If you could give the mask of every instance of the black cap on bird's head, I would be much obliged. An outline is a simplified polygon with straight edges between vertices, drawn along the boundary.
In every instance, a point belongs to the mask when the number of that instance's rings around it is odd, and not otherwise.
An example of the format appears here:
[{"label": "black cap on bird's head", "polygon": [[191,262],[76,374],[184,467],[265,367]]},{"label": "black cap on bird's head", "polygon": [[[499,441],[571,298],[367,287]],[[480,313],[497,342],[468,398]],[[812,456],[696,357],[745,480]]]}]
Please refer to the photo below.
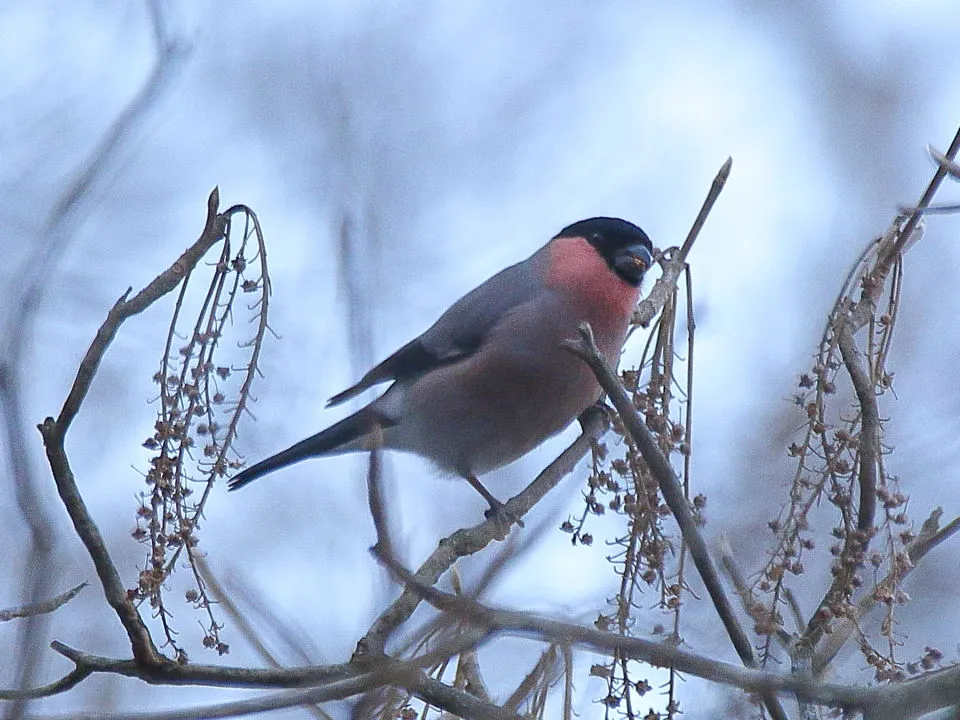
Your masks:
[{"label": "black cap on bird's head", "polygon": [[573,237],[581,237],[587,240],[606,261],[609,266],[619,277],[632,286],[639,286],[645,273],[653,263],[652,255],[653,247],[649,238],[641,228],[623,219],[607,217],[595,217],[575,222],[562,230],[554,238]]}]

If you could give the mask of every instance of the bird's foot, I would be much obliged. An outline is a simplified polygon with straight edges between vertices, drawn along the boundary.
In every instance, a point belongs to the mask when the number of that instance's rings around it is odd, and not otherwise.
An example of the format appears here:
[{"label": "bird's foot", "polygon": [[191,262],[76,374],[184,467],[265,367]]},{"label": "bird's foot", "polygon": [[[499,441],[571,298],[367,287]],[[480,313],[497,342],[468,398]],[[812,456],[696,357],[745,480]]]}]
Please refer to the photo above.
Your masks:
[{"label": "bird's foot", "polygon": [[603,418],[605,422],[609,423],[611,419],[611,409],[604,403],[600,401],[588,407],[577,417],[582,429],[586,429],[599,416]]},{"label": "bird's foot", "polygon": [[488,498],[489,507],[484,514],[488,520],[501,520],[507,523],[507,525],[515,524],[519,527],[525,527],[521,517],[513,513],[507,508],[505,504],[494,498]]},{"label": "bird's foot", "polygon": [[507,527],[515,523],[520,527],[525,527],[520,517],[508,510],[505,505],[492,495],[481,482],[473,475],[465,472],[464,477],[471,485],[488,503],[490,507],[485,513],[485,517],[489,520],[496,518],[506,521]]}]

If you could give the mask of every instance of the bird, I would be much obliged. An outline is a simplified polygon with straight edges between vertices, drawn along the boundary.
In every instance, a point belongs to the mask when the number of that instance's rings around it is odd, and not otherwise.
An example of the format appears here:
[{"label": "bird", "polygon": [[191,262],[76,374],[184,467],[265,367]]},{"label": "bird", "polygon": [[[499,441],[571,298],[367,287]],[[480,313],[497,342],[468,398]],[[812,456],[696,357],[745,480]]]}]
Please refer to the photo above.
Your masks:
[{"label": "bird", "polygon": [[431,327],[371,369],[355,384],[330,398],[326,407],[337,406],[382,383],[391,383],[379,397],[337,423],[239,472],[227,482],[232,492],[271,472],[308,458],[384,448],[412,453],[430,460],[444,472],[466,479],[489,503],[488,516],[504,512],[504,507],[477,477],[515,461],[560,431],[601,400],[602,390],[587,363],[562,347],[565,340],[576,340],[580,323],[590,323],[599,349],[609,363],[617,366],[644,275],[653,263],[653,245],[639,226],[615,217],[592,217],[566,226],[530,257],[497,273],[450,306]]}]

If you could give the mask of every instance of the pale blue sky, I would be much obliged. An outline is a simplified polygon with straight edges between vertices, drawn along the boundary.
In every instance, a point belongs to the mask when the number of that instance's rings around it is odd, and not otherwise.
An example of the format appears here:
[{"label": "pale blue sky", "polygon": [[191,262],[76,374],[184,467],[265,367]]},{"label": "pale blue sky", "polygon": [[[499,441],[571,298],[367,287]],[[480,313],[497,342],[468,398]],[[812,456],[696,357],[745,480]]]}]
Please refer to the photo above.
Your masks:
[{"label": "pale blue sky", "polygon": [[[749,564],[762,555],[757,536],[778,507],[790,467],[784,458],[790,432],[801,425],[788,400],[797,374],[807,368],[826,312],[852,258],[890,221],[898,204],[914,202],[933,171],[924,146],[945,148],[960,122],[960,69],[953,2],[685,3],[312,3],[170,3],[175,27],[192,52],[157,105],[108,168],[50,281],[29,355],[26,412],[31,424],[58,408],[82,353],[110,305],[128,285],[141,287],[197,235],[209,189],[219,184],[224,206],[242,201],[257,210],[267,236],[274,289],[272,326],[283,340],[268,340],[255,393],[257,423],[245,420],[237,448],[255,460],[341,417],[322,402],[432,321],[449,303],[508,263],[525,258],[565,224],[590,215],[620,215],[642,225],[660,248],[680,243],[723,159],[734,157],[730,180],[691,257],[698,310],[695,461],[698,481],[709,497],[707,534],[728,533]],[[115,2],[63,3],[0,3],[0,166],[2,282],[13,287],[53,202],[100,135],[145,79],[154,55],[143,7]],[[217,492],[208,509],[202,540],[214,567],[230,568],[260,588],[283,616],[295,617],[329,661],[343,659],[392,589],[366,552],[374,537],[366,509],[362,458],[303,463],[234,496]],[[886,399],[919,519],[936,503],[960,512],[960,484],[929,481],[957,471],[960,407],[951,368],[958,355],[956,219],[936,217],[908,259],[904,314],[894,361],[899,399]],[[146,455],[139,446],[153,424],[151,381],[165,317],[157,310],[125,326],[70,437],[76,473],[131,583],[142,550],[128,539]],[[491,595],[495,602],[592,620],[613,586],[602,548],[570,552],[566,536],[549,531],[534,554]],[[395,456],[389,460],[400,534],[414,563],[444,534],[479,517],[484,505],[464,484],[443,481],[417,460]],[[345,213],[354,217],[368,262],[361,340],[353,343],[337,268],[337,230]],[[56,618],[53,634],[91,651],[123,652],[123,641],[91,591],[74,612],[91,612],[89,628]],[[564,445],[561,438],[489,480],[504,496],[542,467]],[[582,469],[533,518],[553,526],[578,507]],[[209,702],[230,692],[149,689],[159,704]],[[689,613],[690,635],[718,638],[711,610],[701,603]],[[64,568],[65,584],[94,578],[69,534],[75,564]],[[95,705],[92,683],[42,709]],[[0,578],[0,608],[18,602],[16,578]],[[185,606],[178,617],[188,638],[195,622]],[[596,714],[584,682],[583,717]],[[251,661],[238,641],[230,662]],[[43,474],[43,454],[36,442],[31,459]],[[121,682],[120,706],[136,702]],[[4,499],[6,525],[18,523]]]}]

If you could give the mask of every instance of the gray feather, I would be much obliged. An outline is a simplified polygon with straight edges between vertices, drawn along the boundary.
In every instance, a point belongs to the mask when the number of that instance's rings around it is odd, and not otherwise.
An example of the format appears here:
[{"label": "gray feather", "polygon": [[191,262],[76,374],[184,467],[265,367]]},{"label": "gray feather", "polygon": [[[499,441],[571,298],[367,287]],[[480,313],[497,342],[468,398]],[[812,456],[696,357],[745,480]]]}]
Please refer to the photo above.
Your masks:
[{"label": "gray feather", "polygon": [[365,374],[358,383],[331,398],[327,403],[328,407],[339,404],[384,381],[411,379],[437,367],[458,361],[474,353],[494,326],[512,309],[530,300],[542,286],[542,269],[546,259],[542,249],[526,260],[504,269],[457,301],[422,335],[410,342]]}]

